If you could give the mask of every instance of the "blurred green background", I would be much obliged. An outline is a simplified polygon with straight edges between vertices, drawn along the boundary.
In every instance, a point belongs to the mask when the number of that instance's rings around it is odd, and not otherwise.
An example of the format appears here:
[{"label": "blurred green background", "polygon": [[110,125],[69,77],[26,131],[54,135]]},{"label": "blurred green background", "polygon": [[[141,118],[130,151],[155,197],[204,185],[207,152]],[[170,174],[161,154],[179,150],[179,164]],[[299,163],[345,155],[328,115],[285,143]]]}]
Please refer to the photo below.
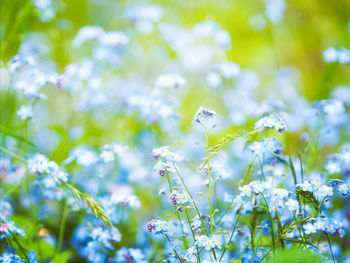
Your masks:
[{"label": "blurred green background", "polygon": [[[300,71],[303,85],[302,92],[310,100],[326,98],[332,88],[340,84],[349,83],[350,77],[349,67],[342,66],[335,70],[323,62],[322,51],[331,46],[338,48],[344,46],[350,48],[350,1],[345,0],[328,1],[324,0],[318,1],[288,0],[282,23],[274,25],[268,23],[263,30],[254,30],[250,25],[250,19],[255,15],[264,13],[265,4],[263,0],[219,0],[215,1],[201,0],[190,0],[162,1],[156,0],[152,2],[158,4],[164,8],[164,21],[179,23],[190,28],[196,23],[207,19],[220,23],[224,29],[228,31],[232,38],[232,49],[227,52],[227,57],[231,60],[238,63],[244,68],[250,68],[256,71],[262,79],[262,84],[270,79],[271,75],[265,74],[268,68],[272,74],[276,67],[285,66],[296,66]],[[25,33],[29,31],[37,31],[42,32],[49,37],[52,50],[51,57],[58,65],[60,72],[71,60],[69,51],[72,39],[81,27],[88,25],[100,25],[106,30],[117,30],[122,28],[124,23],[128,23],[122,16],[125,9],[130,6],[147,3],[143,1],[112,1],[102,0],[98,1],[78,0],[71,1],[67,0],[58,2],[57,6],[58,12],[56,18],[48,23],[41,23],[30,9],[26,8],[29,1],[25,0],[2,0],[0,4],[1,53],[3,62],[14,56]],[[329,76],[331,71],[335,71]]]}]

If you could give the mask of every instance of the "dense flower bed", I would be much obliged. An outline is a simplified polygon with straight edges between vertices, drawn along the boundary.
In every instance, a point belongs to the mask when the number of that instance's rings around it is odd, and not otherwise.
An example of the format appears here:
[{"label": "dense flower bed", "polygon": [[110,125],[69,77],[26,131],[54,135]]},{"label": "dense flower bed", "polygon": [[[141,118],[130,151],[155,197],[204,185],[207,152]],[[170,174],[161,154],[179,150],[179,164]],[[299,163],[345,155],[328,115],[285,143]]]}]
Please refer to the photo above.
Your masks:
[{"label": "dense flower bed", "polygon": [[[51,59],[42,33],[21,39],[17,54],[8,60],[2,57],[1,78],[2,87],[0,166],[1,187],[0,262],[133,262],[138,263],[155,262],[349,262],[350,156],[350,87],[343,85],[331,87],[328,94],[320,100],[308,101],[298,88],[301,82],[297,68],[277,66],[268,84],[262,83],[263,76],[228,59],[225,54],[232,48],[231,35],[219,23],[207,20],[185,27],[178,23],[167,23],[161,5],[127,5],[121,15],[118,30],[107,30],[97,25],[88,25],[81,28],[70,42],[71,61],[62,67]],[[287,4],[282,0],[266,0],[263,14],[253,16],[249,22],[256,31],[282,23]],[[330,68],[324,82],[328,88],[330,72],[349,70],[350,51],[343,47],[327,47],[319,56]],[[23,6],[21,19],[28,13],[43,23],[55,21],[61,2],[40,0]],[[15,33],[7,35],[4,50],[12,43]]]}]

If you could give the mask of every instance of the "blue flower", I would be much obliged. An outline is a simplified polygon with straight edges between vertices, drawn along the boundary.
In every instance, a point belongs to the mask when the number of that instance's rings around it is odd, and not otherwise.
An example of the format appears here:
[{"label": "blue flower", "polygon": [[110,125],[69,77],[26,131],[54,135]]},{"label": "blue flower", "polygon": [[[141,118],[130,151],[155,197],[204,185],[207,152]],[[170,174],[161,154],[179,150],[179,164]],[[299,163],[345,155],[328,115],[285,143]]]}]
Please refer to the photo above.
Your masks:
[{"label": "blue flower", "polygon": [[0,262],[7,263],[23,263],[26,261],[22,259],[17,255],[11,253],[5,252],[0,256]]},{"label": "blue flower", "polygon": [[278,154],[282,153],[282,148],[283,150],[282,143],[280,142],[276,139],[272,137],[270,138],[262,139],[261,141],[264,145],[266,150],[273,153]]},{"label": "blue flower", "polygon": [[37,257],[37,255],[32,249],[27,255],[29,259],[29,263],[36,263],[38,262]]},{"label": "blue flower", "polygon": [[255,123],[255,129],[258,130],[266,128],[273,128],[280,132],[284,131],[286,129],[286,125],[282,118],[276,114],[272,114],[267,117],[264,117]]},{"label": "blue flower", "polygon": [[30,106],[22,105],[18,111],[15,113],[23,120],[24,120],[32,118],[33,114],[33,110],[32,106]]}]

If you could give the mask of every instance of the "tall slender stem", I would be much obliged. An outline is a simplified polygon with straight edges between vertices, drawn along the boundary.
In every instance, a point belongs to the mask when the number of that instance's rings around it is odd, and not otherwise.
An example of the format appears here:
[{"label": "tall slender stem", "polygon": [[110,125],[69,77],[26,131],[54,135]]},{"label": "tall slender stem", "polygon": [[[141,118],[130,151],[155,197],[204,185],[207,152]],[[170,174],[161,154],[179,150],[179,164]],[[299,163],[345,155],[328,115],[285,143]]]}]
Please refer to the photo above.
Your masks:
[{"label": "tall slender stem", "polygon": [[202,217],[197,206],[195,201],[192,195],[184,181],[179,172],[177,167],[176,166],[174,162],[173,165],[175,169],[176,173],[190,197],[195,209],[200,220],[203,228],[207,236],[209,236],[209,234],[204,223],[202,219]]},{"label": "tall slender stem", "polygon": [[[173,247],[173,250],[175,254],[176,258],[177,257],[180,262],[184,262],[182,260],[175,249]],[[169,243],[171,243],[170,239],[169,239],[168,235],[164,234]]]},{"label": "tall slender stem", "polygon": [[[180,226],[183,236],[183,241],[186,247],[187,249],[188,247],[188,245],[186,240],[183,226],[181,218],[179,211],[177,211],[175,206],[174,204],[174,208],[176,212],[179,222]],[[166,175],[169,187],[171,193],[173,192],[173,188],[171,182],[171,181],[168,174]]]},{"label": "tall slender stem", "polygon": [[326,234],[327,239],[329,246],[332,258],[332,259],[334,263],[336,262],[335,259],[334,254],[332,248],[332,247],[328,234]]},{"label": "tall slender stem", "polygon": [[[194,243],[196,242],[196,239],[195,234],[192,228],[190,219],[187,211],[185,207],[185,212],[188,224],[191,231]],[[197,254],[197,262],[201,263],[199,262],[201,262],[200,255],[197,244],[196,246]]]},{"label": "tall slender stem", "polygon": [[209,189],[208,202],[209,200],[209,207],[210,225],[210,231],[211,235],[212,235],[214,231],[213,228],[213,222],[212,203],[212,189],[211,174],[210,163],[209,148],[209,144],[208,131],[206,127],[205,130],[205,136],[206,146],[207,170]]},{"label": "tall slender stem", "polygon": [[[176,173],[181,181],[184,187],[189,195],[194,206],[197,214],[201,222],[201,223],[206,235],[209,236],[209,233],[207,229],[206,228],[200,213],[195,201],[192,195],[184,181],[177,168],[174,162],[173,164],[174,168],[176,172]],[[217,260],[217,258],[216,253],[214,249],[212,249],[212,252],[215,260]]]},{"label": "tall slender stem", "polygon": [[59,231],[59,235],[58,244],[55,251],[54,256],[61,251],[63,243],[64,238],[65,228],[69,212],[69,205],[67,204],[67,200],[64,200],[64,206],[62,214],[61,222]]},{"label": "tall slender stem", "polygon": [[225,246],[223,251],[220,257],[219,261],[221,261],[221,260],[223,257],[227,249],[227,248],[231,242],[235,231],[241,214],[241,208],[242,208],[241,206],[238,212],[237,218],[233,228],[229,239],[226,245]]}]

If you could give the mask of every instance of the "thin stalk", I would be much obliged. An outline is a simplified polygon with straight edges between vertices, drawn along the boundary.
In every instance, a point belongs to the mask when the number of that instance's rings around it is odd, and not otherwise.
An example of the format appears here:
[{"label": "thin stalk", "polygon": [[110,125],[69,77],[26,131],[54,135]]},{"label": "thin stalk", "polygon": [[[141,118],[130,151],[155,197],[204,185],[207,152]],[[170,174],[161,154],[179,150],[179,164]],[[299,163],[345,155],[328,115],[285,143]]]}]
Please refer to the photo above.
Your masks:
[{"label": "thin stalk", "polygon": [[327,239],[329,246],[332,258],[333,262],[337,262],[335,260],[334,254],[332,248],[332,247],[328,234],[326,234]]},{"label": "thin stalk", "polygon": [[209,191],[208,199],[209,203],[209,207],[210,225],[210,232],[212,236],[214,231],[213,226],[213,222],[212,203],[212,187],[210,165],[209,147],[209,143],[208,132],[207,128],[205,128],[205,135],[206,147],[207,169],[208,181],[209,187],[208,185]]},{"label": "thin stalk", "polygon": [[27,161],[27,160],[20,156],[15,153],[14,153],[11,151],[1,146],[0,145],[0,150],[1,150],[6,153],[20,160],[21,161],[26,163]]},{"label": "thin stalk", "polygon": [[27,253],[20,243],[17,239],[13,233],[11,233],[11,235],[13,239],[21,251],[25,258],[26,258],[28,262],[30,262],[29,257],[28,259]]},{"label": "thin stalk", "polygon": [[269,206],[263,194],[261,194],[267,207],[268,216],[270,221],[271,227],[271,243],[273,252],[275,253],[275,239],[274,230],[273,219],[271,213],[269,209]]},{"label": "thin stalk", "polygon": [[284,250],[285,246],[285,243],[282,237],[283,233],[283,227],[278,214],[276,210],[276,216],[278,229],[280,240],[281,246]]},{"label": "thin stalk", "polygon": [[[192,228],[190,219],[186,208],[185,211],[185,212],[188,224],[191,231],[194,242],[195,244],[196,240],[195,234]],[[201,261],[199,252],[198,247],[196,244],[197,256],[197,262],[199,262],[200,263]]]},{"label": "thin stalk", "polygon": [[[223,218],[231,208],[233,204],[234,200],[234,198],[232,198],[232,201],[230,203],[225,209],[223,213],[220,217],[216,224],[217,225],[219,225],[221,222]],[[256,156],[255,156],[249,165],[243,181],[243,185],[244,185],[247,178],[249,178],[249,175],[251,171],[253,164],[256,158]]]},{"label": "thin stalk", "polygon": [[56,254],[57,255],[58,252],[59,254],[62,248],[64,238],[65,228],[69,212],[69,205],[67,204],[67,200],[64,201],[64,206],[62,214],[61,222],[59,231],[59,235],[58,244],[54,253],[54,257],[53,255],[54,258]]},{"label": "thin stalk", "polygon": [[250,231],[251,237],[251,246],[253,253],[253,261],[254,263],[255,249],[255,235],[256,223],[258,214],[257,207],[256,208],[257,203],[256,198],[254,202],[253,213],[251,219],[251,227]]},{"label": "thin stalk", "polygon": [[[179,211],[178,212],[176,208],[174,204],[174,208],[176,212],[180,225],[180,228],[182,232],[183,236],[183,238],[182,238],[184,243],[186,247],[187,249],[188,247],[188,245],[185,237],[184,230],[181,218]],[[171,193],[173,192],[173,188],[171,182],[171,181],[168,174],[166,175],[169,187]]]},{"label": "thin stalk", "polygon": [[221,261],[221,260],[226,252],[227,248],[231,242],[235,231],[239,220],[241,213],[241,209],[243,207],[240,207],[240,209],[239,209],[236,221],[232,230],[231,233],[229,240],[225,246],[224,245],[224,249],[220,257],[219,261]]},{"label": "thin stalk", "polygon": [[265,181],[264,171],[263,173],[263,166],[260,158],[258,155],[259,164],[261,171],[261,177],[260,178],[261,182],[262,182],[264,178]]},{"label": "thin stalk", "polygon": [[204,223],[202,219],[202,217],[197,206],[195,201],[191,193],[186,185],[177,168],[175,164],[173,162],[173,165],[175,169],[177,175],[181,181],[185,189],[189,195],[194,206],[198,216],[201,222],[203,228],[207,236],[209,236],[209,234]]},{"label": "thin stalk", "polygon": [[304,176],[303,165],[301,155],[299,152],[298,156],[300,165],[300,170],[301,174],[302,184],[304,181]]},{"label": "thin stalk", "polygon": [[289,163],[292,173],[294,181],[294,185],[297,185],[297,179],[295,170],[292,159],[290,153],[289,155]]},{"label": "thin stalk", "polygon": [[[183,262],[181,258],[179,256],[176,250],[173,248],[173,250],[176,256],[180,262]],[[169,239],[168,235],[164,234],[169,243],[171,243],[170,239]]]},{"label": "thin stalk", "polygon": [[244,186],[247,182],[249,178],[250,173],[253,166],[253,164],[257,156],[256,154],[253,159],[249,165],[246,173],[243,180],[243,184]]},{"label": "thin stalk", "polygon": [[[194,206],[197,214],[201,222],[201,223],[206,235],[209,237],[209,233],[206,228],[200,213],[195,201],[192,195],[184,181],[177,168],[174,162],[173,164],[174,168],[185,189],[189,195]],[[216,253],[214,249],[212,249],[212,252],[215,260],[217,260],[217,258]]]}]

